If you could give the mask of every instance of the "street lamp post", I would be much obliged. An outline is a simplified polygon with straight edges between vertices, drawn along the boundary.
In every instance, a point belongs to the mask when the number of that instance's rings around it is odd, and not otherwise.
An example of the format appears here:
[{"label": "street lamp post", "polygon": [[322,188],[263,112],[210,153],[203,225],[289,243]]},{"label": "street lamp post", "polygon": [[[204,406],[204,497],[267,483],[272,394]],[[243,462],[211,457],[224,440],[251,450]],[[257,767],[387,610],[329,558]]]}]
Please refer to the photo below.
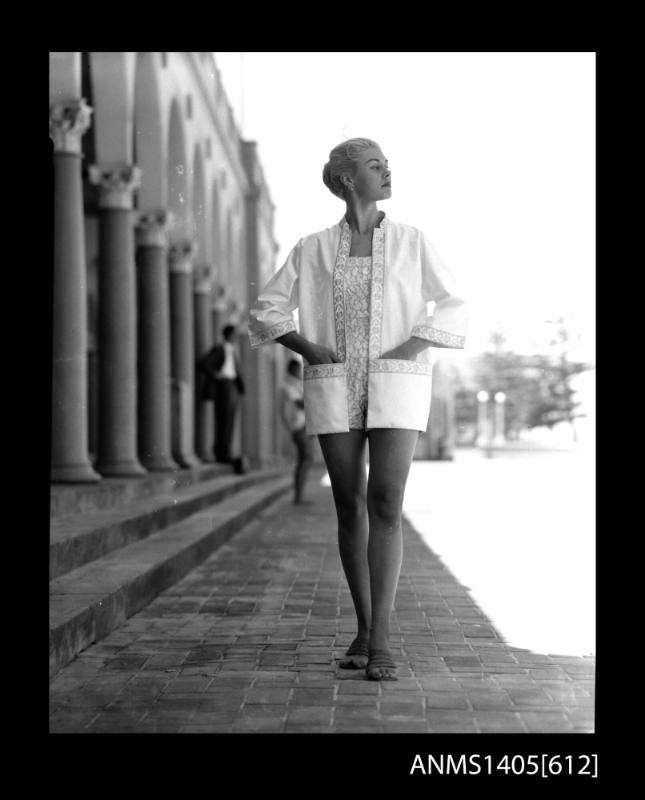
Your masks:
[{"label": "street lamp post", "polygon": [[495,405],[494,434],[493,444],[497,446],[503,445],[505,441],[505,406],[506,396],[504,392],[500,391],[497,391],[494,396]]},{"label": "street lamp post", "polygon": [[491,430],[489,410],[489,392],[482,390],[477,393],[478,407],[477,432],[477,437],[476,442],[478,447],[482,448],[486,457],[491,457],[492,453],[491,446]]}]

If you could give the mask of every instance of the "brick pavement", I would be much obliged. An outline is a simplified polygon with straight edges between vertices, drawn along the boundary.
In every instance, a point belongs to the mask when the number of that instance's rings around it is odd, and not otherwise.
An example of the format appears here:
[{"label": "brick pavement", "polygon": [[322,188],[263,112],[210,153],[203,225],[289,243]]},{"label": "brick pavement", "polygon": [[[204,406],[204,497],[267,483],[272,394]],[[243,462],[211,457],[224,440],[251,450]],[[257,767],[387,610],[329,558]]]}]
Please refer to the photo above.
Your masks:
[{"label": "brick pavement", "polygon": [[363,672],[338,669],[336,662],[354,636],[352,602],[342,574],[336,544],[335,515],[330,489],[311,480],[313,505],[295,509],[286,498],[272,505],[202,564],[102,641],[86,649],[50,683],[50,732],[64,732],[385,733],[593,732],[595,658],[533,653],[507,645],[469,594],[409,524],[404,524],[404,561],[392,621],[391,646],[400,671],[398,682],[367,682]]}]

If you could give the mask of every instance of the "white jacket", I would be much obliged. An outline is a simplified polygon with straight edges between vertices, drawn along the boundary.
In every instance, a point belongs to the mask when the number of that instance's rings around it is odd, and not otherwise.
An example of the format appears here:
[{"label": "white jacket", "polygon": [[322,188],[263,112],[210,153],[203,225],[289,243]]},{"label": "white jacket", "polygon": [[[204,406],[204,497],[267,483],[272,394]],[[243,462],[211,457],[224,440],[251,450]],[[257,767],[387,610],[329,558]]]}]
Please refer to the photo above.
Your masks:
[{"label": "white jacket", "polygon": [[[384,217],[373,233],[369,336],[367,428],[401,428],[425,431],[430,410],[432,365],[430,347],[419,354],[415,361],[379,358],[381,354],[403,343],[412,336],[422,338],[439,347],[464,348],[467,314],[453,278],[422,232],[411,226],[394,222]],[[338,224],[300,239],[278,272],[273,275],[249,312],[250,347],[256,348],[296,329],[293,312],[298,307],[300,334],[314,343],[328,347],[337,354],[340,363],[305,365],[303,377],[307,434],[345,432],[349,430],[345,357],[345,315],[343,271],[350,251],[351,231],[344,217]]]}]

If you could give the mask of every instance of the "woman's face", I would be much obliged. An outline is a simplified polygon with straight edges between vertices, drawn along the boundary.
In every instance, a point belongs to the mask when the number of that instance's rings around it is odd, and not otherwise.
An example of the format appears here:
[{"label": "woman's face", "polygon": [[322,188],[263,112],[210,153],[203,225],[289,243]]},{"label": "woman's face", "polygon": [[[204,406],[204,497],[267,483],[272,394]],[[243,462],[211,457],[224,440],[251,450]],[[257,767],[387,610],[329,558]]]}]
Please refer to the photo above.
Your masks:
[{"label": "woman's face", "polygon": [[362,151],[359,156],[355,170],[350,183],[354,187],[353,191],[361,200],[376,201],[391,198],[391,172],[388,167],[388,162],[379,147],[373,147]]}]

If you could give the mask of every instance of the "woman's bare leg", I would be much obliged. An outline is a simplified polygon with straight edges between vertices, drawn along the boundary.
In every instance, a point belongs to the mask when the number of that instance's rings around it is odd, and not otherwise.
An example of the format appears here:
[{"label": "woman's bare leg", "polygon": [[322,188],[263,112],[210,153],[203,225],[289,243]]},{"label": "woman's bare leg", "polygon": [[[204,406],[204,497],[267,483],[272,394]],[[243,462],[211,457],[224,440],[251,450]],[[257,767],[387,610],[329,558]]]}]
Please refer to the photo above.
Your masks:
[{"label": "woman's bare leg", "polygon": [[[388,651],[390,618],[392,610],[402,562],[402,535],[401,520],[403,497],[411,463],[419,435],[418,431],[399,429],[373,429],[368,432],[370,465],[367,492],[367,504],[369,524],[368,562],[369,566],[372,615],[369,646],[371,650]],[[393,677],[395,669],[388,667],[375,667],[368,676],[376,679]]]},{"label": "woman's bare leg", "polygon": [[[366,651],[371,623],[370,583],[367,552],[368,548],[368,524],[366,498],[367,488],[366,461],[366,433],[360,430],[351,430],[345,433],[323,434],[318,436],[330,479],[338,521],[338,538],[340,558],[354,604],[358,627],[357,637],[352,644],[362,644]],[[341,662],[341,666],[365,667],[368,658],[364,655],[344,658]]]}]

